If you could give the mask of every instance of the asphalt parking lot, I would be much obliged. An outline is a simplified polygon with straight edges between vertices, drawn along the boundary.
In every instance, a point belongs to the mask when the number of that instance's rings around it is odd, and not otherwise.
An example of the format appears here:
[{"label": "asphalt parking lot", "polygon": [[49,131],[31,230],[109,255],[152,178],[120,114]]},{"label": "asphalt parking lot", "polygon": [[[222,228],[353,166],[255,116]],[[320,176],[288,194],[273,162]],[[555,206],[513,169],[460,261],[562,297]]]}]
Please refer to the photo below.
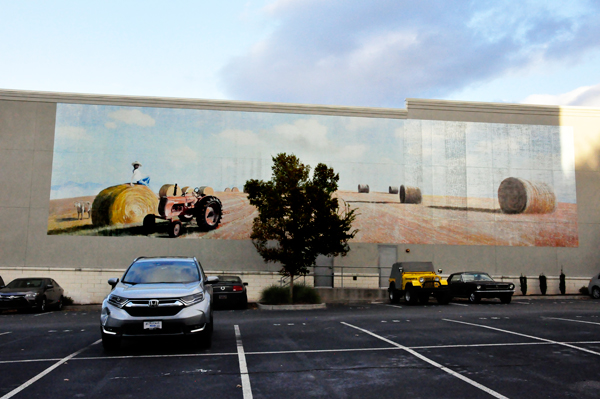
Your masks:
[{"label": "asphalt parking lot", "polygon": [[275,311],[241,310],[216,312],[213,342],[211,349],[194,349],[181,339],[154,339],[125,341],[121,351],[107,355],[102,349],[99,330],[99,309],[26,314],[6,313],[0,315],[0,398],[187,398],[191,397],[248,398],[379,398],[383,397],[414,398],[591,398],[600,396],[600,301],[558,297],[535,300],[515,298],[510,306],[491,301],[475,305],[457,301],[445,306],[434,305],[414,306],[379,304],[329,307],[325,310],[299,311]]}]

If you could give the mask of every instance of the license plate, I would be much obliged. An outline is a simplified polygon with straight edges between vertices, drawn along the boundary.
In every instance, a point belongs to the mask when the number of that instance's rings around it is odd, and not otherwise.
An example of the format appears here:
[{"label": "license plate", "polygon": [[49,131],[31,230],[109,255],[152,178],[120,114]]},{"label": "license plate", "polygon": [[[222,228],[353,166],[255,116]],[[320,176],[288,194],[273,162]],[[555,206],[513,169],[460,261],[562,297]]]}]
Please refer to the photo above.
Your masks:
[{"label": "license plate", "polygon": [[154,330],[157,329],[162,329],[162,322],[160,321],[147,321],[149,322],[144,322],[144,329]]},{"label": "license plate", "polygon": [[219,299],[223,300],[226,299],[227,299],[227,295],[219,295]]}]

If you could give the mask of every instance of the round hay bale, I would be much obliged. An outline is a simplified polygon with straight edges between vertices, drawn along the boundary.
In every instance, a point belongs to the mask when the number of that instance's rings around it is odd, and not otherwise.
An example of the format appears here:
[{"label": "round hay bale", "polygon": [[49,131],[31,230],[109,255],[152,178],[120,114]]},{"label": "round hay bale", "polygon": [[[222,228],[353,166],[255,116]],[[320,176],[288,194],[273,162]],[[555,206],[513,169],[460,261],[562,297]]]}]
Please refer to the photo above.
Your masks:
[{"label": "round hay bale", "polygon": [[498,198],[500,207],[503,213],[510,214],[517,214],[521,213],[534,214],[542,214],[555,212],[556,206],[556,197],[553,188],[549,184],[541,182],[531,182],[527,180],[519,178],[510,177],[503,180],[500,185],[498,191]]},{"label": "round hay bale", "polygon": [[399,188],[396,186],[389,186],[389,194],[398,194],[399,192]]},{"label": "round hay bale", "polygon": [[231,192],[231,189],[227,187],[228,188],[225,188],[224,192]]},{"label": "round hay bale", "polygon": [[176,185],[169,184],[165,184],[160,188],[159,193],[159,197],[174,196],[180,196],[183,194],[181,189],[178,185],[176,191],[174,188]]},{"label": "round hay bale", "polygon": [[422,201],[422,196],[420,188],[401,185],[400,187],[400,191],[399,195],[401,203],[414,204],[420,204]]},{"label": "round hay bale", "polygon": [[214,189],[208,186],[202,186],[200,187],[199,188],[199,193],[202,195],[214,195]]},{"label": "round hay bale", "polygon": [[181,190],[183,195],[190,193],[193,191],[193,190],[194,189],[189,186],[184,186],[186,187],[182,187]]},{"label": "round hay bale", "polygon": [[122,224],[141,223],[147,214],[158,214],[158,199],[155,193],[148,187],[144,185],[138,185],[123,184],[115,186],[109,187],[101,191],[96,197],[92,206],[92,224],[95,226],[102,226],[118,224]]},{"label": "round hay bale", "polygon": [[361,193],[369,193],[369,185],[365,184],[359,184],[358,187],[358,192]]},{"label": "round hay bale", "polygon": [[239,188],[235,187],[234,186],[231,190],[232,192],[236,192],[236,193],[240,191]]}]

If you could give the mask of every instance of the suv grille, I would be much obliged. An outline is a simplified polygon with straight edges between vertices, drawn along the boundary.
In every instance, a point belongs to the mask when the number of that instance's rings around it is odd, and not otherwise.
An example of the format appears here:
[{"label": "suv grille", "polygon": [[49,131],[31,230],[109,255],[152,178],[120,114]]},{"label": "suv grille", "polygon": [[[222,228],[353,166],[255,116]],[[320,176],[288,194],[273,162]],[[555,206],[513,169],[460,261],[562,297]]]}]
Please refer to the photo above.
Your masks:
[{"label": "suv grille", "polygon": [[166,316],[173,316],[180,312],[183,307],[179,306],[173,306],[171,307],[164,307],[152,308],[146,307],[124,308],[130,316],[139,317],[143,317]]}]

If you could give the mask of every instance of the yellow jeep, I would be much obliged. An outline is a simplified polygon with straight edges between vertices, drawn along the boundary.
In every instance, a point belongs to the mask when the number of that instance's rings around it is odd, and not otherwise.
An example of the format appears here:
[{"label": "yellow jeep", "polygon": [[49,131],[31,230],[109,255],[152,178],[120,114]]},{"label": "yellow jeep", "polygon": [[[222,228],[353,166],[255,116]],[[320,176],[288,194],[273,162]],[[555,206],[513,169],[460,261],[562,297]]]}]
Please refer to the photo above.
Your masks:
[{"label": "yellow jeep", "polygon": [[[432,262],[401,262],[393,264],[390,275],[388,292],[391,303],[398,303],[402,295],[407,304],[428,303],[430,296],[434,296],[439,304],[448,304],[451,298],[448,288],[447,281],[441,278],[435,271]],[[439,268],[438,273],[443,272]]]}]

